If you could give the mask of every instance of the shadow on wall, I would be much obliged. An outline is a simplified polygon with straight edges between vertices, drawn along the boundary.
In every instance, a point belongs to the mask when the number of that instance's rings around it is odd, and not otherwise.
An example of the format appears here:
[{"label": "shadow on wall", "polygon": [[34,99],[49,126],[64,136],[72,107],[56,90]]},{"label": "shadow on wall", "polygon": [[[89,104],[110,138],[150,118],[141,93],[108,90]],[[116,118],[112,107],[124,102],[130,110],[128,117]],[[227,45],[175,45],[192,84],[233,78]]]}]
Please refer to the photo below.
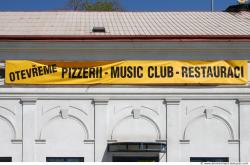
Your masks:
[{"label": "shadow on wall", "polygon": [[102,157],[102,162],[112,162],[112,153],[110,152],[108,152],[108,147],[106,147],[103,158]]}]

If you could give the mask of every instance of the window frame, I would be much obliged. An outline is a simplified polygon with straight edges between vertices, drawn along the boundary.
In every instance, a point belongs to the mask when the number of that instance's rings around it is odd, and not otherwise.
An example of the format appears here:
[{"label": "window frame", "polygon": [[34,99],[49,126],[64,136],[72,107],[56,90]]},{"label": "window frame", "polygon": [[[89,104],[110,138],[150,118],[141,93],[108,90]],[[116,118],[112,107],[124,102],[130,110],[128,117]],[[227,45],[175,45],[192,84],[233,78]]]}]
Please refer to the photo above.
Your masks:
[{"label": "window frame", "polygon": [[[84,160],[84,157],[52,157],[48,156],[50,157],[46,157],[46,162],[84,162],[85,158]],[[78,159],[81,161],[66,161],[65,160],[66,159]],[[51,159],[57,160],[55,159],[59,160],[63,160],[65,161],[61,161],[49,161],[49,159],[53,160]]]},{"label": "window frame", "polygon": [[[190,162],[229,162],[229,157],[190,157]],[[222,160],[220,161],[214,161],[216,160]],[[197,161],[199,160],[204,160],[202,161]]]},{"label": "window frame", "polygon": [[[3,162],[12,162],[12,157],[11,157],[5,156],[7,157],[0,157],[0,162],[2,163]],[[8,161],[6,161],[6,160],[7,160]]]}]

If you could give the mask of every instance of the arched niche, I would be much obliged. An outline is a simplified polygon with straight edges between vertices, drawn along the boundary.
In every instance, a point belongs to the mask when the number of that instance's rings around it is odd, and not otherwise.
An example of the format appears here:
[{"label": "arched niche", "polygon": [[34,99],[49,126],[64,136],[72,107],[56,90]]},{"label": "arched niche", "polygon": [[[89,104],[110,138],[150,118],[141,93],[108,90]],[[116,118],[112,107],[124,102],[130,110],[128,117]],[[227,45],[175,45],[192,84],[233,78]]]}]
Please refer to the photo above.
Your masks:
[{"label": "arched niche", "polygon": [[14,139],[16,139],[16,130],[12,122],[7,118],[1,115],[0,116],[0,141],[10,141]]},{"label": "arched niche", "polygon": [[76,117],[72,115],[70,115],[65,119],[63,119],[60,115],[52,118],[44,125],[40,133],[40,135],[39,139],[43,139],[47,141],[47,142],[52,141],[59,141],[70,142],[74,141],[75,142],[77,141],[82,142],[85,140],[89,139],[89,135],[88,130],[86,126],[81,120]]},{"label": "arched niche", "polygon": [[133,118],[133,114],[122,119],[118,122],[117,123],[112,131],[111,138],[112,139],[119,141],[126,141],[141,142],[145,142],[143,141],[149,142],[161,139],[161,134],[159,128],[155,122],[147,116],[141,115],[140,118]]},{"label": "arched niche", "polygon": [[229,140],[234,140],[234,133],[232,128],[229,122],[220,116],[216,115],[212,115],[212,119],[207,119],[205,115],[201,115],[196,117],[189,121],[184,130],[182,139],[184,140],[188,140],[196,142],[204,143],[205,142],[226,142]]}]

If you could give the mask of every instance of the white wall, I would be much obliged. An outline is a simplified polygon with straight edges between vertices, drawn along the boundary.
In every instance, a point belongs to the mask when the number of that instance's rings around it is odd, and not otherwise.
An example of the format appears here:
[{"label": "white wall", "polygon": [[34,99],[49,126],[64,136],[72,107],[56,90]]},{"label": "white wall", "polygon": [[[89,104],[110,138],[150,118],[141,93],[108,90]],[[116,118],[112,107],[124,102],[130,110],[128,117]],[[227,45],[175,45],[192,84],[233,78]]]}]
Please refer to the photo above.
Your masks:
[{"label": "white wall", "polygon": [[46,161],[46,157],[84,157],[84,161],[94,161],[94,142],[93,144],[94,136],[94,112],[93,107],[90,100],[37,100],[36,121],[36,133],[35,138],[36,142],[35,151],[35,155],[36,157],[34,161]]},{"label": "white wall", "polygon": [[[127,88],[115,88],[39,88],[1,88],[0,103],[0,145],[4,147],[0,151],[0,156],[12,156],[14,161],[45,161],[47,157],[68,157],[72,156],[77,157],[84,157],[86,161],[111,161],[113,155],[119,155],[119,153],[110,153],[106,150],[98,147],[98,145],[106,147],[109,142],[122,142],[126,141],[131,142],[154,142],[158,141],[163,142],[167,142],[167,161],[189,161],[191,157],[229,157],[229,161],[250,161],[249,158],[250,137],[249,133],[250,99],[250,91],[249,87],[233,88],[166,88],[161,87],[151,88]],[[104,132],[96,137],[94,130],[98,130],[97,126],[100,121],[104,121],[106,126]],[[96,108],[97,104],[104,108],[107,112],[106,117],[103,116],[95,117]],[[105,97],[105,101],[101,103],[95,100],[100,97]],[[166,155],[162,154],[161,161],[166,161]],[[102,144],[96,139],[103,139]],[[136,155],[143,155],[143,153],[133,153]],[[121,153],[121,155],[126,155],[126,153]],[[102,157],[98,159],[97,155]],[[24,143],[22,147],[22,139]],[[24,127],[22,131],[22,124]]]},{"label": "white wall", "polygon": [[180,106],[181,110],[181,127],[180,131],[181,135],[180,140],[189,140],[189,144],[180,144],[180,151],[181,161],[189,161],[191,157],[229,157],[229,161],[234,162],[239,161],[239,147],[238,138],[239,140],[238,131],[238,103],[234,100],[200,100],[198,101],[192,100],[188,101],[182,101]]},{"label": "white wall", "polygon": [[[166,142],[166,108],[164,104],[163,105],[163,100],[147,100],[135,99],[133,100],[110,100],[108,107],[108,131],[107,129],[108,138],[107,140],[119,142],[162,142]],[[111,153],[106,153],[104,161],[112,161],[112,155],[113,155],[118,153],[109,154]],[[160,161],[166,161],[166,154],[162,154]],[[138,156],[143,155],[142,153],[133,153],[134,156]],[[159,153],[153,153],[154,155],[158,154],[159,157]]]},{"label": "white wall", "polygon": [[12,157],[12,161],[18,161],[18,162],[22,161],[22,115],[21,106],[18,99],[14,99],[16,100],[0,100],[0,149],[0,157]]}]

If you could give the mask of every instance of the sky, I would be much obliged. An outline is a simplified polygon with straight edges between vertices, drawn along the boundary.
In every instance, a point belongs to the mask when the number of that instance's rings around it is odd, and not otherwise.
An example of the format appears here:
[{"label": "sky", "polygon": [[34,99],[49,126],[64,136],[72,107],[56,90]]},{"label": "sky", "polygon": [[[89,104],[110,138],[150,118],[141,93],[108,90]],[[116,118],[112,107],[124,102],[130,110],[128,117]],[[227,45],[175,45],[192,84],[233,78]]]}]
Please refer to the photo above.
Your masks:
[{"label": "sky", "polygon": [[[120,0],[120,2],[125,11],[210,11],[211,9],[211,0]],[[3,11],[24,11],[57,10],[61,10],[65,9],[65,5],[67,1],[68,0],[0,0],[0,10]],[[214,7],[215,11],[222,11],[224,10],[230,5],[236,4],[236,0],[214,0]]]}]

